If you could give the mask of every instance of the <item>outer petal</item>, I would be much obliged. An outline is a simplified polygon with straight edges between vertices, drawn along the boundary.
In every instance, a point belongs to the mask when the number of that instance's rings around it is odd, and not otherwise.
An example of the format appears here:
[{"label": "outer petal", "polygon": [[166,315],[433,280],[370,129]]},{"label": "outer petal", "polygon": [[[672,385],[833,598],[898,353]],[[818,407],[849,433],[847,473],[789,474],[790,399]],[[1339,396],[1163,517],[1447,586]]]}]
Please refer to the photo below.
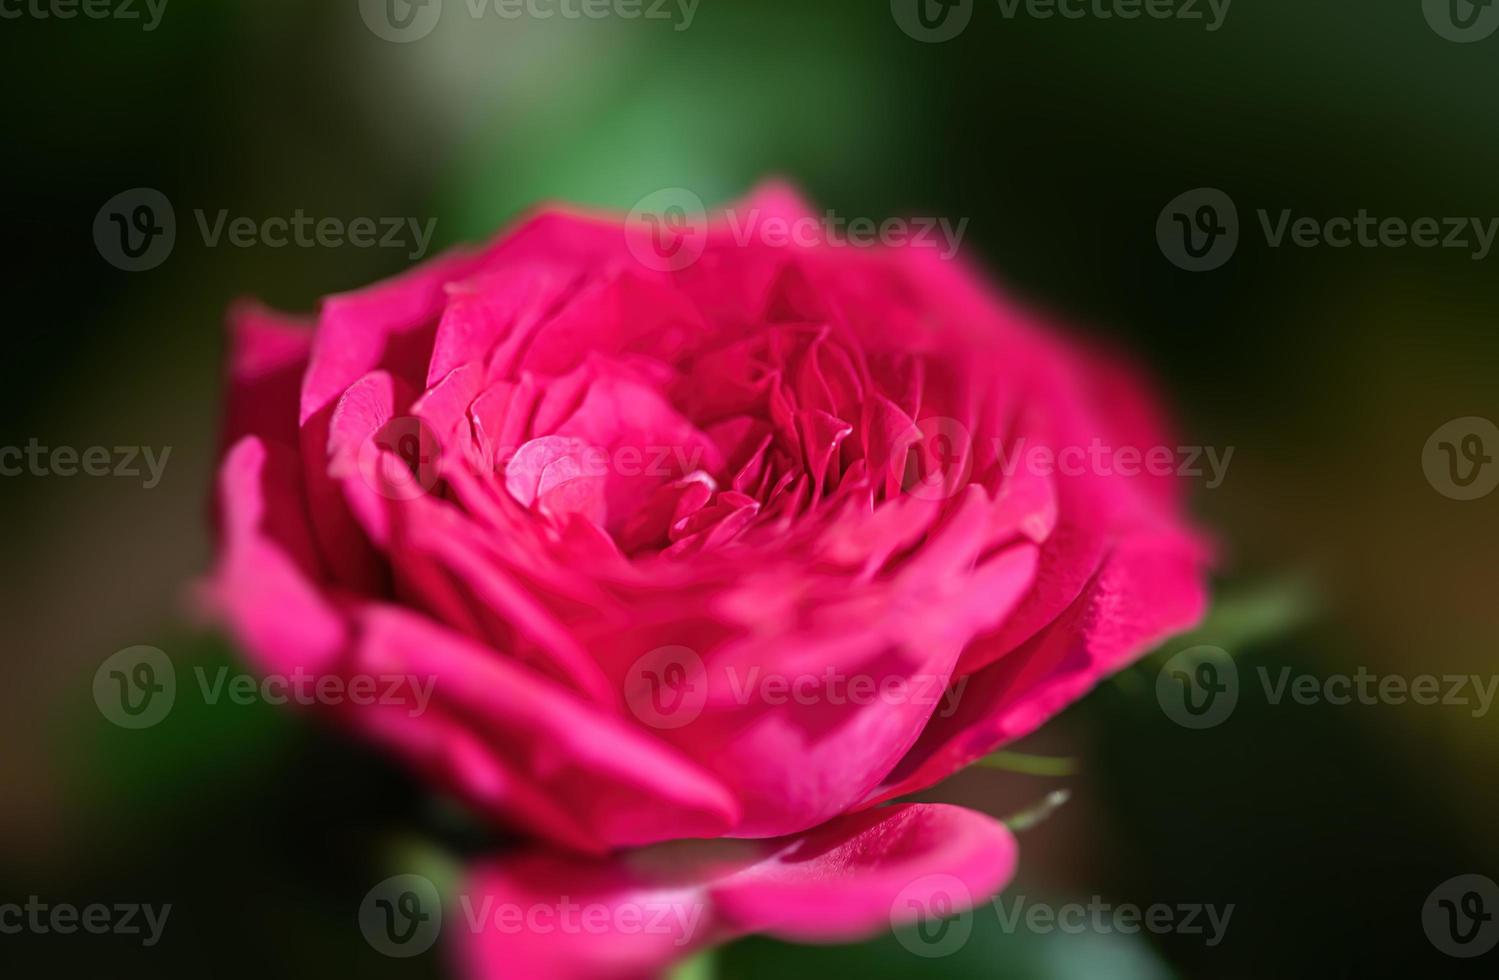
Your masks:
[{"label": "outer petal", "polygon": [[254,435],[289,445],[296,445],[296,399],[311,347],[313,336],[309,320],[279,315],[252,301],[241,301],[229,313],[229,352],[224,437],[225,448],[236,443],[245,435]]},{"label": "outer petal", "polygon": [[[642,845],[668,839],[716,836],[730,828],[739,816],[736,802],[716,779],[661,741],[512,660],[413,613],[393,607],[369,607],[361,616],[353,670],[376,676],[406,676],[431,686],[431,704],[443,719],[461,720],[473,746],[481,747],[497,767],[523,786],[539,789],[593,839],[592,849]],[[467,796],[504,814],[521,818],[539,835],[555,833],[538,812],[517,807],[523,800],[498,795],[490,784],[458,786]],[[423,714],[416,714],[413,725],[400,729],[384,724],[375,734],[394,739],[396,749],[422,760],[432,757]],[[578,834],[568,834],[569,842],[576,845]]]},{"label": "outer petal", "polygon": [[592,861],[542,850],[499,859],[474,869],[460,897],[459,954],[467,976],[481,980],[504,977],[593,978],[643,978],[657,976],[697,947],[759,931],[802,941],[849,941],[910,921],[938,894],[958,912],[990,897],[1011,877],[1015,862],[1015,843],[1004,826],[978,813],[949,806],[911,804],[839,818],[803,835],[755,842],[684,842]]},{"label": "outer petal", "polygon": [[321,573],[306,521],[297,456],[290,448],[248,436],[230,449],[219,475],[224,538],[219,561],[202,594],[208,606],[226,620],[239,642],[265,672],[288,673],[300,668],[316,673],[325,670],[336,660],[344,645],[346,631],[342,619],[316,583]]},{"label": "outer petal", "polygon": [[933,719],[914,748],[866,803],[875,803],[928,787],[1008,741],[1028,734],[1103,679],[1164,638],[1197,624],[1206,606],[1203,546],[1188,532],[1170,530],[1138,535],[1117,547],[1079,597],[1056,621],[1023,646],[968,678],[955,714]]}]

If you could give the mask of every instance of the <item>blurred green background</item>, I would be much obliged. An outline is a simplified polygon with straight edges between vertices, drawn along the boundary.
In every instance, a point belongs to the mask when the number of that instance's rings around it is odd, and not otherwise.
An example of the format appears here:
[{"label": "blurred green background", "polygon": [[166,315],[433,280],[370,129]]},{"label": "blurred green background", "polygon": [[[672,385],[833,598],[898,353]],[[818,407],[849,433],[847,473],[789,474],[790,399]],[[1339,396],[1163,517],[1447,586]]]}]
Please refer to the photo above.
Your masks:
[{"label": "blurred green background", "polygon": [[[496,845],[379,758],[286,711],[182,708],[147,732],[115,729],[95,710],[90,687],[98,663],[119,648],[151,642],[184,665],[232,663],[233,653],[185,621],[184,587],[208,562],[205,500],[214,460],[226,304],[245,294],[293,311],[406,267],[405,249],[204,247],[191,214],[436,217],[438,247],[486,237],[546,198],[625,209],[651,191],[677,185],[724,203],[769,174],[792,178],[813,202],[847,216],[928,215],[970,219],[964,245],[1008,290],[1081,330],[1115,338],[1156,370],[1192,444],[1236,448],[1227,479],[1192,502],[1223,543],[1219,612],[1196,637],[1169,644],[1017,748],[1076,761],[1066,777],[975,767],[928,795],[1008,815],[1065,786],[1072,801],[1022,837],[1021,875],[1008,894],[1048,902],[1235,904],[1226,937],[1006,932],[981,908],[971,941],[952,957],[924,960],[890,937],[862,947],[808,950],[752,939],[693,969],[725,976],[1184,978],[1491,976],[1498,952],[1466,962],[1440,954],[1422,931],[1421,908],[1434,887],[1460,873],[1499,875],[1499,720],[1455,706],[1270,706],[1249,691],[1227,723],[1199,732],[1174,725],[1153,695],[1161,660],[1196,641],[1229,648],[1249,685],[1254,671],[1495,674],[1499,663],[1499,495],[1463,503],[1437,493],[1421,473],[1422,445],[1452,417],[1499,415],[1499,254],[1475,262],[1465,250],[1267,248],[1253,213],[1499,218],[1499,40],[1453,44],[1428,27],[1420,0],[1239,0],[1215,32],[1199,21],[1005,18],[996,0],[978,0],[968,28],[947,43],[919,44],[899,28],[885,0],[701,0],[688,30],[660,20],[474,19],[453,0],[430,37],[397,45],[367,29],[355,0],[171,0],[155,30],[124,20],[0,19],[5,93],[6,348],[0,359],[0,444],[172,446],[163,480],[0,478],[5,680],[0,705],[0,900],[173,902],[164,940],[149,950],[124,937],[0,937],[0,958],[19,972],[117,976],[446,976],[441,955],[388,961],[364,944],[354,919],[360,896],[386,874]],[[1182,272],[1160,253],[1156,217],[1175,195],[1208,185],[1236,200],[1244,233],[1234,259],[1213,273]],[[106,199],[135,186],[160,189],[177,208],[178,245],[158,269],[122,273],[96,252],[90,226]]]}]

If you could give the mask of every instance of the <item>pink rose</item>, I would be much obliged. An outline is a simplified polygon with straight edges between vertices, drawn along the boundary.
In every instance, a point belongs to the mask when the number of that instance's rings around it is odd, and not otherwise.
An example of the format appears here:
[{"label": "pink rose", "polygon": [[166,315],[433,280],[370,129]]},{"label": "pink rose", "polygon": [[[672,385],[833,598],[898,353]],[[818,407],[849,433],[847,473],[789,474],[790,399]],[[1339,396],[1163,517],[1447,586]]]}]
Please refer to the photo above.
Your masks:
[{"label": "pink rose", "polygon": [[[1184,519],[1176,480],[1120,467],[1035,465],[1035,449],[1173,447],[1148,396],[1125,370],[1060,338],[934,249],[759,242],[721,221],[685,227],[691,262],[654,262],[657,228],[548,210],[481,250],[449,254],[390,281],[331,299],[305,324],[249,305],[233,313],[227,452],[218,478],[222,545],[208,595],[260,671],[321,677],[431,679],[430,704],[392,696],[325,709],[536,844],[471,871],[458,924],[463,960],[475,976],[649,976],[697,946],[756,930],[804,940],[848,940],[905,920],[919,909],[987,900],[1012,874],[1015,847],[1002,823],[960,807],[884,803],[929,786],[1038,725],[1152,645],[1197,621],[1204,607],[1205,549]],[[736,212],[793,219],[807,213],[789,192],[771,187]],[[557,905],[582,903],[594,921],[565,928]]]}]

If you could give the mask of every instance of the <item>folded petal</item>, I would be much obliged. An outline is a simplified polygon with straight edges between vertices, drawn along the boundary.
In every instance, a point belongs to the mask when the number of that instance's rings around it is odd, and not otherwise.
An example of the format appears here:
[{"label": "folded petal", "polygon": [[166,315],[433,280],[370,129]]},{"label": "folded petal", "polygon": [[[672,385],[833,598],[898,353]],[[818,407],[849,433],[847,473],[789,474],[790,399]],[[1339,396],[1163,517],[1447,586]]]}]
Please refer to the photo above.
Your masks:
[{"label": "folded petal", "polygon": [[755,842],[681,842],[594,860],[536,849],[475,866],[460,893],[459,957],[466,976],[478,980],[515,976],[615,980],[656,977],[697,948],[759,931],[802,942],[849,942],[913,920],[936,899],[958,913],[994,895],[1013,874],[1017,850],[1004,825],[973,811],[941,805],[908,804],[838,818],[803,835]]}]

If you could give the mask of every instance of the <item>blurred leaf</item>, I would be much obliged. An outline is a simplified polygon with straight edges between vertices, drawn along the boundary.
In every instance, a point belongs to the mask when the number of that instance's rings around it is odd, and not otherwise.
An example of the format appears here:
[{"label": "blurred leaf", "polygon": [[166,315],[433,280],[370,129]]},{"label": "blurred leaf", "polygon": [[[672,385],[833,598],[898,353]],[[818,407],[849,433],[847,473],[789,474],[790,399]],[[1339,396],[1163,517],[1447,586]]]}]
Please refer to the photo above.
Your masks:
[{"label": "blurred leaf", "polygon": [[715,953],[712,949],[696,956],[677,967],[670,975],[670,980],[712,980],[717,975],[714,967]]},{"label": "blurred leaf", "polygon": [[990,768],[1029,775],[1059,777],[1074,775],[1078,770],[1078,760],[1070,757],[1050,757],[1007,751],[1000,751],[991,754],[977,761],[974,765],[985,768]]},{"label": "blurred leaf", "polygon": [[1069,790],[1057,790],[1049,794],[1034,806],[1005,818],[1003,822],[1013,831],[1020,832],[1033,828],[1046,820],[1072,797]]}]

